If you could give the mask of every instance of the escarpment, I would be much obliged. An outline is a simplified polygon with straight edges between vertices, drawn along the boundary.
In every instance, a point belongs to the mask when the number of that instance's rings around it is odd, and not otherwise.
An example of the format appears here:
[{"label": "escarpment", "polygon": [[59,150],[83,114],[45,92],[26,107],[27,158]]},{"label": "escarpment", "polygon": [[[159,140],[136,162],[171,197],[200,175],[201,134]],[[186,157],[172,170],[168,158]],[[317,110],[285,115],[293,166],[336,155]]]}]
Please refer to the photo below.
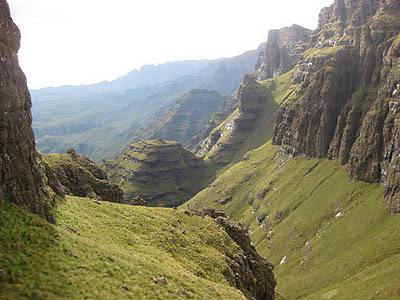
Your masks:
[{"label": "escarpment", "polygon": [[233,162],[239,161],[242,156],[248,151],[263,144],[267,140],[271,137],[275,116],[278,106],[273,97],[269,89],[258,83],[252,75],[246,75],[237,94],[237,109],[221,124],[212,131],[208,137],[200,145],[198,154],[208,160],[213,162],[216,166],[221,167]]},{"label": "escarpment", "polygon": [[41,159],[35,148],[35,143],[32,129],[31,100],[25,76],[19,66],[17,54],[20,46],[20,32],[10,16],[9,7],[6,0],[0,0],[0,197],[19,205],[53,222],[52,210],[53,200],[48,188],[44,174],[44,168],[40,161]]},{"label": "escarpment", "polygon": [[45,160],[54,174],[57,180],[49,181],[50,186],[55,190],[58,189],[57,184],[55,187],[53,182],[57,183],[57,182],[61,183],[64,193],[76,196],[92,198],[97,199],[114,202],[123,203],[123,191],[115,184],[108,180],[107,174],[92,161],[84,155],[78,155],[72,148],[65,154],[54,154],[44,155]]},{"label": "escarpment", "polygon": [[399,86],[400,82],[399,59],[400,0],[350,1],[336,0],[332,6],[322,10],[318,29],[312,37],[312,47],[306,51],[302,59],[295,68],[293,83],[298,85],[294,99],[284,103],[278,113],[273,139],[274,143],[282,146],[286,153],[292,155],[304,154],[313,157],[322,157],[327,156],[349,166],[349,174],[352,179],[384,184],[386,188],[385,200],[392,212],[399,212],[400,194],[399,196],[398,166],[399,142],[398,138]]},{"label": "escarpment", "polygon": [[203,160],[196,157],[190,152],[184,149],[179,143],[167,141],[159,139],[160,140],[143,141],[130,145],[126,151],[115,159],[110,161],[105,161],[105,167],[112,180],[120,186],[124,190],[126,199],[128,203],[136,204],[137,199],[144,199],[140,202],[146,203],[150,206],[177,206],[181,204],[198,192],[208,184],[208,174],[207,167]]},{"label": "escarpment", "polygon": [[293,25],[291,26],[276,30],[269,30],[268,39],[260,53],[256,68],[255,76],[259,80],[263,80],[281,75],[290,70],[302,57],[303,52],[308,49],[310,44],[312,31],[297,25]]}]

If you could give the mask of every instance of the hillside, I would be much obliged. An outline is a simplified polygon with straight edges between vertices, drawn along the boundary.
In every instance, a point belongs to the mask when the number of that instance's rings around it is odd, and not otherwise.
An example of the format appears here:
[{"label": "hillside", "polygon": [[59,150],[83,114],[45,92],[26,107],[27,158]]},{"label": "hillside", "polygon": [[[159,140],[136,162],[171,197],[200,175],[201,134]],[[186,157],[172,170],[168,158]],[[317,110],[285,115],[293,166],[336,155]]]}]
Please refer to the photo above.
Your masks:
[{"label": "hillside", "polygon": [[151,123],[164,114],[185,94],[195,89],[201,89],[214,90],[226,96],[230,96],[237,90],[244,75],[254,70],[259,50],[254,50],[232,58],[226,58],[209,61],[171,63],[164,65],[145,67],[137,72],[133,72],[114,81],[87,86],[50,88],[32,91],[34,121],[33,126],[39,150],[45,153],[64,153],[68,148],[73,148],[95,160],[108,159],[120,154],[131,142],[137,141],[143,129],[148,127]]},{"label": "hillside", "polygon": [[231,100],[217,92],[205,90],[192,90],[183,96],[163,115],[148,126],[139,137],[140,140],[162,139],[176,141],[189,148],[193,148],[196,142],[209,123],[210,119],[226,105],[226,102],[230,102]]},{"label": "hillside", "polygon": [[389,214],[383,204],[383,188],[377,185],[359,182],[350,182],[347,178],[347,169],[335,162],[324,159],[289,158],[281,153],[277,147],[269,143],[245,155],[241,162],[224,172],[218,179],[183,206],[199,209],[203,207],[214,207],[223,210],[235,220],[239,221],[250,229],[251,237],[259,252],[270,259],[276,266],[274,271],[278,284],[278,291],[287,299],[398,299],[400,295],[400,284],[398,273],[400,266],[400,237],[397,232],[400,227],[400,218]]},{"label": "hillside", "polygon": [[159,140],[144,141],[132,144],[129,147],[125,152],[113,160],[104,162],[105,169],[113,182],[119,185],[124,191],[126,200],[129,202],[142,197],[149,206],[177,206],[189,199],[208,184],[212,178],[204,161],[196,157],[190,152],[184,149],[179,143],[167,141],[159,139]]},{"label": "hillside", "polygon": [[[190,216],[179,210],[145,208],[102,202],[98,203],[89,199],[68,196],[57,209],[58,226],[51,225],[38,217],[8,203],[0,201],[0,299],[175,299],[246,299],[244,294],[257,296],[249,280],[261,287],[268,283],[271,273],[267,268],[261,272],[255,269],[247,269],[241,280],[233,273],[234,267],[245,255],[255,255],[234,242],[225,231],[210,218],[204,217]],[[266,296],[271,291],[266,289],[259,292],[264,294],[263,299],[273,299]],[[250,290],[243,289],[243,293],[234,287],[237,283]],[[264,262],[261,257],[254,257],[260,263]]]}]

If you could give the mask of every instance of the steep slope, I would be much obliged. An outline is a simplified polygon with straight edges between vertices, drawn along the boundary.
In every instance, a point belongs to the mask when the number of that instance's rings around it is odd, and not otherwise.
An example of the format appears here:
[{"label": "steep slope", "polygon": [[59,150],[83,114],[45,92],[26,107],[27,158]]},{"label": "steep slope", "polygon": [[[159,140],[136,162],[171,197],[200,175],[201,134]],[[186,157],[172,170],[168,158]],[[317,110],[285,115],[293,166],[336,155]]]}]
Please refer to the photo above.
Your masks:
[{"label": "steep slope", "polygon": [[248,151],[261,145],[272,136],[272,131],[275,118],[275,114],[278,108],[270,89],[264,87],[260,84],[250,75],[246,75],[238,92],[237,98],[238,108],[221,124],[212,131],[209,136],[200,144],[198,154],[219,168],[225,166],[230,163],[240,160],[240,157]]},{"label": "steep slope", "polygon": [[223,96],[218,92],[205,90],[192,90],[180,98],[167,112],[150,124],[139,137],[140,140],[164,139],[168,140],[177,141],[190,148],[194,146],[192,141],[205,130],[205,128],[214,114],[221,109],[222,105],[230,99]]},{"label": "steep slope", "polygon": [[183,206],[198,209],[205,207],[212,207],[223,210],[234,219],[250,229],[251,237],[260,253],[271,260],[276,266],[274,271],[278,284],[278,293],[289,299],[398,299],[400,295],[400,284],[398,274],[400,267],[400,238],[398,231],[400,220],[397,216],[391,216],[380,200],[383,196],[383,188],[377,185],[360,182],[350,182],[347,178],[347,169],[336,162],[323,159],[290,158],[282,153],[279,148],[269,143],[247,154],[242,161],[224,172],[218,179]]},{"label": "steep slope", "polygon": [[295,155],[303,154],[318,158],[326,156],[337,160],[342,164],[349,163],[349,174],[351,178],[374,183],[383,182],[386,186],[385,200],[392,212],[399,212],[400,203],[398,173],[398,156],[400,147],[397,127],[400,95],[398,91],[399,78],[399,50],[398,36],[400,29],[400,2],[396,0],[353,1],[336,0],[334,4],[321,12],[319,28],[313,38],[312,42],[313,48],[307,51],[303,59],[297,67],[293,82],[299,85],[295,99],[285,103],[278,113],[274,134],[274,143],[281,145],[286,152]]},{"label": "steep slope", "polygon": [[293,25],[291,26],[276,30],[269,31],[267,40],[260,53],[256,67],[256,71],[255,73],[257,80],[263,80],[281,75],[287,72],[294,67],[301,58],[303,53],[308,49],[310,44],[312,31],[297,25]]},{"label": "steep slope", "polygon": [[[253,257],[261,267],[267,264],[261,257],[257,256],[237,225],[228,225],[227,232],[211,218],[186,215],[183,210],[176,210],[136,207],[104,202],[98,203],[89,199],[66,196],[66,200],[57,209],[58,226],[54,226],[10,204],[0,202],[0,299],[189,299],[244,299],[252,297],[256,299],[273,299],[274,282],[272,273],[269,267],[259,269],[246,261],[246,257]],[[236,237],[232,238],[226,232],[232,233],[235,227],[237,231]],[[246,267],[238,270],[235,266],[246,263]],[[256,284],[259,289],[257,294],[251,287]],[[249,282],[240,280],[247,277]],[[223,218],[219,221],[229,222]],[[242,288],[242,292],[235,286]]]},{"label": "steep slope", "polygon": [[[183,62],[184,67],[181,73],[177,72],[175,63],[145,68],[137,74],[131,74],[112,82],[89,86],[52,88],[32,91],[34,123],[33,124],[39,149],[45,153],[64,153],[67,149],[72,148],[96,160],[113,157],[121,152],[133,141],[137,141],[142,130],[167,111],[186,93],[194,89],[201,89],[214,90],[224,95],[229,96],[237,90],[244,74],[253,71],[258,55],[258,50],[254,50],[232,58],[226,58],[209,61],[205,66],[203,60],[198,64],[191,62],[187,62],[188,66]],[[148,68],[152,69],[149,76],[145,72]],[[170,79],[166,79],[168,74],[172,74]],[[148,76],[155,80],[146,80]],[[186,72],[193,68],[193,73]],[[157,70],[164,74],[157,75]],[[146,81],[151,85],[145,86]],[[198,66],[202,67],[199,71]]]},{"label": "steep slope", "polygon": [[132,144],[126,151],[115,159],[104,162],[105,168],[111,179],[116,183],[124,190],[126,201],[131,202],[141,198],[146,201],[148,205],[153,206],[161,205],[170,207],[179,205],[190,198],[208,184],[210,178],[206,164],[200,159],[195,157],[192,153],[186,150],[179,144],[175,142],[160,140],[153,140],[149,141],[144,141]]},{"label": "steep slope", "polygon": [[40,157],[35,148],[35,143],[32,129],[31,100],[27,86],[25,76],[19,66],[17,53],[20,46],[20,34],[19,30],[11,18],[8,3],[4,0],[0,0],[0,7],[0,86],[0,198],[4,198],[46,218],[52,220],[51,208],[52,204],[51,196],[46,183],[44,166],[40,162]]},{"label": "steep slope", "polygon": [[[51,170],[55,175],[58,182],[62,184],[63,191],[67,194],[83,197],[87,197],[121,203],[123,202],[123,192],[119,187],[108,180],[107,174],[92,161],[85,156],[79,155],[72,148],[65,154],[54,154],[44,155],[44,159],[48,164]],[[52,186],[51,182],[48,183]]]}]

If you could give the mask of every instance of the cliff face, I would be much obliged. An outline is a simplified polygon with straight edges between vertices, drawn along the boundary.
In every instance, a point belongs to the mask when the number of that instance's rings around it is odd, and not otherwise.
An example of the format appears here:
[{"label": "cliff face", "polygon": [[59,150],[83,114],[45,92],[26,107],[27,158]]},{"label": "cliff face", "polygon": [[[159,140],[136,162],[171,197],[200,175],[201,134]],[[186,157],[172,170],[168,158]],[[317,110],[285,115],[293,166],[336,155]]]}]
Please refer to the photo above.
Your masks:
[{"label": "cliff face", "polygon": [[293,155],[303,154],[314,157],[328,156],[339,161],[343,164],[349,163],[349,173],[351,178],[371,182],[383,182],[386,187],[386,201],[393,212],[399,212],[400,195],[397,176],[399,147],[398,125],[400,72],[399,61],[400,0],[377,1],[336,0],[332,6],[323,10],[320,15],[319,27],[312,39],[312,48],[305,53],[304,58],[297,66],[293,81],[299,85],[295,100],[284,104],[279,111],[273,137],[274,143],[282,146],[286,153]]},{"label": "cliff face", "polygon": [[17,54],[20,44],[20,32],[11,18],[8,3],[4,0],[0,0],[0,198],[4,198],[30,210],[49,220],[53,220],[51,210],[52,202],[45,179],[43,166],[40,162],[40,157],[35,148],[35,143],[32,128],[31,101],[25,77],[19,66]]},{"label": "cliff face", "polygon": [[232,115],[212,131],[208,137],[200,144],[200,149],[197,154],[204,157],[219,166],[224,166],[230,163],[238,161],[249,149],[255,148],[263,144],[266,140],[270,139],[275,118],[275,114],[278,106],[268,88],[264,87],[259,83],[250,75],[246,75],[237,94],[237,108]]},{"label": "cliff face", "polygon": [[208,183],[206,166],[202,160],[197,158],[190,152],[184,149],[179,143],[160,140],[153,140],[140,142],[130,145],[128,149],[121,155],[114,160],[105,162],[105,166],[110,178],[124,190],[126,199],[128,203],[136,204],[138,199],[142,199],[150,206],[155,206],[159,205],[168,206],[178,206],[187,200],[202,189]]},{"label": "cliff face", "polygon": [[293,26],[283,28],[278,30],[273,30],[269,31],[268,37],[267,41],[261,51],[259,57],[256,67],[256,76],[258,80],[263,80],[281,75],[290,70],[301,58],[303,53],[309,46],[312,31],[297,25],[291,25]]},{"label": "cliff face", "polygon": [[[53,181],[57,184],[57,182],[61,183],[64,193],[81,197],[86,197],[114,202],[123,203],[123,191],[116,185],[109,181],[106,173],[95,164],[95,163],[85,156],[76,154],[74,150],[70,149],[67,154],[53,154],[45,155],[44,158],[50,167],[50,170],[54,173],[57,180]],[[54,190],[58,190],[57,185],[55,187],[52,181],[49,180],[49,184]]]}]

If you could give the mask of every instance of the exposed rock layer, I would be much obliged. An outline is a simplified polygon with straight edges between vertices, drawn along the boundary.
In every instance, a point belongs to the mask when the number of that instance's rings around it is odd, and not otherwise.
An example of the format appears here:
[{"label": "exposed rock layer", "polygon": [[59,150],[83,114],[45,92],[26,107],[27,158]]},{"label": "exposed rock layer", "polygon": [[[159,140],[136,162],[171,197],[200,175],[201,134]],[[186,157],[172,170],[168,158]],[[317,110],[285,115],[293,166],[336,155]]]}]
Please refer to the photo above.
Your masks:
[{"label": "exposed rock layer", "polygon": [[297,25],[294,25],[276,30],[269,31],[268,38],[260,54],[256,67],[256,71],[255,73],[258,80],[264,80],[269,78],[278,76],[290,70],[301,58],[303,53],[309,46],[312,31]]},{"label": "exposed rock layer", "polygon": [[400,64],[399,60],[400,0],[374,0],[370,1],[350,0],[336,0],[332,6],[323,10],[320,15],[320,26],[312,40],[312,48],[305,53],[304,58],[298,65],[294,80],[299,86],[297,93],[297,100],[285,104],[279,111],[274,132],[274,142],[282,146],[286,153],[294,155],[304,154],[309,156],[318,157],[328,156],[344,164],[349,163],[349,173],[351,178],[371,182],[383,182],[386,187],[385,198],[392,212],[399,212],[400,200],[398,174],[398,157],[400,150],[398,127],[400,107]]},{"label": "exposed rock layer", "polygon": [[20,46],[20,32],[11,18],[8,3],[4,0],[0,0],[0,197],[24,207],[48,220],[53,221],[51,209],[53,200],[49,192],[44,174],[44,168],[40,161],[40,155],[36,152],[33,132],[31,126],[32,121],[31,110],[31,100],[25,77],[19,66],[17,54]]},{"label": "exposed rock layer", "polygon": [[105,166],[110,178],[124,190],[126,199],[128,203],[132,202],[139,197],[146,201],[147,205],[154,206],[160,205],[167,206],[178,206],[198,192],[207,185],[208,181],[207,170],[205,163],[200,159],[195,157],[192,153],[186,150],[178,143],[161,140],[139,142],[131,145],[122,155],[113,160],[105,162]]},{"label": "exposed rock layer", "polygon": [[223,212],[212,209],[203,209],[202,212],[191,210],[187,211],[188,214],[193,214],[203,216],[208,216],[214,219],[240,247],[242,249],[242,253],[239,257],[235,256],[228,256],[230,268],[225,275],[228,281],[234,286],[242,291],[249,299],[266,300],[271,300],[275,299],[275,291],[276,281],[274,277],[273,270],[274,266],[258,254],[252,243],[247,230],[240,225],[229,220]]},{"label": "exposed rock layer", "polygon": [[109,181],[106,173],[95,164],[95,163],[85,156],[76,154],[74,150],[70,149],[67,154],[51,154],[44,156],[45,160],[49,165],[51,170],[54,172],[56,179],[49,181],[50,186],[55,190],[59,190],[57,183],[61,183],[63,191],[67,194],[83,197],[95,198],[107,201],[123,203],[123,191],[116,185]]}]

